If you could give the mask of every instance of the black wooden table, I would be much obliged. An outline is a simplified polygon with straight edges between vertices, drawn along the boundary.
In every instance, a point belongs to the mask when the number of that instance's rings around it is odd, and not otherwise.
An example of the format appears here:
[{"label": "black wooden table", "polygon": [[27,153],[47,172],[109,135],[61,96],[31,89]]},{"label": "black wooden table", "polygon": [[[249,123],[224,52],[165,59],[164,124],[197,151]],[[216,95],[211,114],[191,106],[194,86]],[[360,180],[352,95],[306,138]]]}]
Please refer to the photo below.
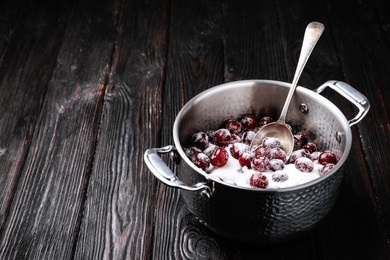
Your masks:
[{"label": "black wooden table", "polygon": [[[278,0],[228,1],[171,0],[149,1],[114,0],[74,1],[3,0],[0,4],[0,259],[352,259],[390,259],[390,118],[390,10],[385,0],[331,1]],[[206,89],[221,83],[244,79],[269,79],[290,82],[294,73],[305,27],[310,21],[322,21],[326,28],[304,71],[299,84],[312,90],[331,78],[347,82],[370,99],[371,109],[361,123],[352,127],[353,145],[347,163],[339,197],[334,208],[318,227],[295,240],[269,246],[240,244],[220,237],[202,226],[189,212],[180,198],[179,190],[165,186],[152,175],[143,162],[143,153],[148,148],[173,144],[172,127],[176,114],[189,99]],[[332,91],[324,94],[343,111],[348,119],[356,113],[351,104]]]}]

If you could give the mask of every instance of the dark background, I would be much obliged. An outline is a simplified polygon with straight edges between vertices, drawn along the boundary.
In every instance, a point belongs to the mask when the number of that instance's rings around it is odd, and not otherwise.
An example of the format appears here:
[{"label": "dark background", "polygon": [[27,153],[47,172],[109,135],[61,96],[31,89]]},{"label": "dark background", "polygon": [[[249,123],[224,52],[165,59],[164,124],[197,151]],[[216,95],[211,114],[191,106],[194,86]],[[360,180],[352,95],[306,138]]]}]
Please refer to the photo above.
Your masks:
[{"label": "dark background", "polygon": [[[157,1],[115,0],[75,1],[3,0],[0,4],[0,259],[316,259],[390,259],[390,172],[389,154],[390,40],[390,10],[385,0],[331,1],[282,0],[242,1],[163,0]],[[208,231],[189,213],[180,198],[179,191],[161,184],[146,168],[142,157],[145,149],[172,144],[172,127],[176,114],[189,99],[204,90],[220,83],[244,79],[270,79],[291,82],[301,46],[304,29],[310,21],[321,21],[326,28],[301,77],[300,85],[312,89],[331,79],[343,80],[365,95],[371,103],[371,110],[359,124],[352,127],[353,143],[338,200],[334,208],[318,227],[295,240],[272,246],[252,246],[229,241]],[[323,94],[337,105],[349,120],[356,114],[352,105],[331,90]]]}]

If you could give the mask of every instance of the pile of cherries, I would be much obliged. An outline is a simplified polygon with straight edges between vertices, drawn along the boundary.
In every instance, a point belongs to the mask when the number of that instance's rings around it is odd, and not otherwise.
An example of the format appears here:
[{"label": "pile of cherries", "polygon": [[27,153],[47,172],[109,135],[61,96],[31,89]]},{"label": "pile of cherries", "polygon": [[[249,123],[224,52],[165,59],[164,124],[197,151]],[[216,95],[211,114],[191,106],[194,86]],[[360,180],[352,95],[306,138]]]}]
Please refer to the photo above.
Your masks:
[{"label": "pile of cherries", "polygon": [[[249,114],[239,119],[233,119],[227,120],[221,128],[217,130],[202,132],[202,131],[194,133],[192,137],[192,146],[185,149],[185,153],[196,166],[208,172],[214,167],[223,167],[227,162],[229,158],[229,154],[225,148],[230,149],[230,153],[232,157],[238,160],[241,167],[245,167],[256,170],[249,180],[251,187],[266,188],[268,185],[268,178],[262,173],[271,171],[274,172],[284,169],[286,163],[293,163],[298,170],[302,172],[311,172],[314,168],[314,161],[324,166],[320,171],[320,176],[329,172],[337,162],[335,154],[329,151],[318,151],[316,145],[309,140],[309,134],[301,130],[296,130],[300,127],[290,127],[294,136],[294,150],[289,159],[286,154],[280,147],[280,141],[276,138],[268,138],[264,139],[262,144],[255,146],[250,149],[250,145],[257,130],[263,126],[274,121],[270,116],[264,116],[257,120],[254,115]],[[272,175],[272,179],[277,182],[287,181],[288,177],[285,173],[278,172]]]}]

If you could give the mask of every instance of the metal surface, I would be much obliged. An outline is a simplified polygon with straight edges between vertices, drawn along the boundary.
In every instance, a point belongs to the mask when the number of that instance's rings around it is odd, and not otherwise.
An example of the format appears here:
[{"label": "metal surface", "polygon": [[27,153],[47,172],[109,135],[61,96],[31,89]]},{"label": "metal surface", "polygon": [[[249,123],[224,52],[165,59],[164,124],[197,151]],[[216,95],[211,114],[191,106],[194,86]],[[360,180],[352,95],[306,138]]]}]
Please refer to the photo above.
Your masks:
[{"label": "metal surface", "polygon": [[[191,191],[187,188],[181,190],[182,197],[190,211],[204,224],[217,233],[231,239],[252,243],[273,243],[280,242],[295,236],[306,230],[314,227],[332,208],[337,197],[342,177],[342,169],[350,150],[352,139],[350,127],[351,123],[336,106],[324,97],[306,88],[298,87],[291,103],[291,107],[286,118],[287,122],[295,123],[301,125],[305,131],[309,132],[320,150],[331,150],[336,154],[338,162],[331,172],[324,176],[305,184],[289,188],[277,189],[256,189],[237,186],[225,183],[218,179],[211,179],[207,173],[193,165],[184,152],[184,148],[188,146],[192,135],[196,131],[219,128],[227,119],[238,118],[249,113],[274,117],[279,114],[283,100],[277,99],[288,92],[290,84],[276,81],[260,80],[247,80],[223,84],[207,90],[190,100],[181,110],[177,116],[173,128],[173,135],[175,147],[181,158],[181,162],[177,164],[177,176],[172,177],[173,172],[166,173],[166,166],[153,165],[154,159],[146,163],[153,173],[166,184],[176,188],[201,186],[199,190]],[[330,85],[343,85],[348,98],[359,97],[359,103],[367,104],[365,108],[369,108],[368,101],[354,89],[345,83],[325,84],[319,91]],[[353,121],[360,121],[367,111],[362,111]],[[303,114],[300,109],[303,103],[307,108]],[[210,192],[209,196],[204,196],[205,191]],[[146,153],[150,154],[150,148]]]},{"label": "metal surface", "polygon": [[323,32],[325,28],[323,24],[318,22],[311,22],[306,28],[302,46],[295,74],[292,83],[291,87],[289,91],[285,102],[283,106],[282,111],[278,120],[269,124],[264,125],[256,134],[253,139],[251,143],[250,147],[261,144],[263,140],[267,137],[274,137],[280,140],[281,144],[280,148],[285,151],[287,160],[290,157],[294,147],[294,139],[293,135],[291,131],[286,125],[285,121],[288,109],[293,95],[297,87],[298,81],[310,55],[315,46]]}]

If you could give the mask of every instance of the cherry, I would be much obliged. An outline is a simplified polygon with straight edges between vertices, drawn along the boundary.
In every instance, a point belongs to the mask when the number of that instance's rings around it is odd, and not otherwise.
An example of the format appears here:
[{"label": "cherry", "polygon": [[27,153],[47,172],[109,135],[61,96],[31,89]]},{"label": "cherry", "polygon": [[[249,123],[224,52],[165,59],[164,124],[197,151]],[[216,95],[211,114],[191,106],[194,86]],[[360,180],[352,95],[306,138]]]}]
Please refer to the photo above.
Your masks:
[{"label": "cherry", "polygon": [[266,172],[270,167],[270,161],[267,157],[261,156],[256,156],[252,158],[251,163],[251,167],[256,170],[260,172]]},{"label": "cherry", "polygon": [[304,144],[306,144],[307,141],[306,136],[304,133],[298,133],[294,135],[293,134],[294,140],[294,150],[296,150],[301,149]]},{"label": "cherry", "polygon": [[210,143],[208,147],[204,150],[203,149],[203,153],[207,155],[209,158],[213,152],[219,147],[214,144]]},{"label": "cherry", "polygon": [[239,159],[238,160],[241,167],[247,166],[249,170],[250,168],[251,170],[251,161],[253,156],[252,153],[248,152],[243,152],[243,153],[239,155]]},{"label": "cherry", "polygon": [[230,144],[231,142],[232,144],[235,143],[241,142],[241,137],[236,134],[231,134]]},{"label": "cherry", "polygon": [[315,152],[316,150],[317,152],[317,147],[314,143],[310,142],[309,142],[305,144],[304,144],[302,148],[309,151],[311,153]]},{"label": "cherry", "polygon": [[263,156],[269,158],[271,157],[271,149],[267,146],[263,144],[258,146],[254,149],[255,156]]},{"label": "cherry", "polygon": [[297,169],[302,172],[311,172],[314,168],[314,162],[312,161],[308,158],[304,157],[301,157],[296,159],[295,164],[296,169]]},{"label": "cherry", "polygon": [[226,146],[230,143],[231,139],[231,134],[228,130],[223,128],[216,131],[214,137],[214,143],[219,146]]},{"label": "cherry", "polygon": [[303,149],[299,149],[294,151],[293,151],[290,158],[290,163],[295,163],[296,159],[303,157],[310,158],[310,154],[307,150]]},{"label": "cherry", "polygon": [[265,125],[273,122],[274,121],[273,118],[272,118],[268,116],[263,116],[265,117],[262,117],[259,121],[258,127],[260,128]]},{"label": "cherry", "polygon": [[256,133],[253,131],[248,131],[246,132],[242,135],[242,139],[243,143],[248,144],[246,145],[250,145]]},{"label": "cherry", "polygon": [[210,160],[211,164],[217,167],[223,167],[227,162],[229,157],[227,152],[224,148],[220,147],[216,149],[215,149],[213,153],[211,153]]},{"label": "cherry", "polygon": [[245,115],[240,121],[242,128],[247,131],[249,130],[253,130],[255,129],[257,124],[256,121],[255,117],[252,115]]},{"label": "cherry", "polygon": [[207,134],[204,132],[196,132],[192,137],[192,141],[194,146],[198,147],[199,149],[203,150],[207,147],[209,143],[209,139]]},{"label": "cherry", "polygon": [[325,164],[323,168],[320,171],[320,175],[322,176],[326,174],[332,170],[335,165],[336,164],[329,163],[327,164]]},{"label": "cherry", "polygon": [[227,120],[224,125],[226,129],[230,131],[230,133],[234,134],[238,134],[241,133],[241,123],[234,119],[229,119],[231,120]]},{"label": "cherry", "polygon": [[268,168],[272,171],[274,171],[283,170],[285,166],[285,165],[283,161],[279,159],[271,159],[270,162],[270,168]]},{"label": "cherry", "polygon": [[313,161],[318,160],[319,156],[321,153],[320,151],[316,151],[310,154],[310,159]]},{"label": "cherry", "polygon": [[263,144],[270,148],[276,148],[281,146],[281,143],[279,139],[274,137],[267,137],[263,140]]},{"label": "cherry", "polygon": [[198,153],[194,158],[192,161],[196,166],[202,169],[205,169],[209,167],[210,165],[210,160],[208,156],[203,153]]},{"label": "cherry", "polygon": [[284,172],[276,172],[272,174],[272,180],[276,182],[283,182],[288,180],[288,175]]},{"label": "cherry", "polygon": [[260,188],[266,189],[268,186],[268,180],[266,176],[260,173],[255,173],[251,175],[250,180],[250,186]]},{"label": "cherry", "polygon": [[336,164],[336,158],[335,154],[329,151],[325,151],[321,153],[318,158],[318,162],[323,165],[325,165],[329,163]]},{"label": "cherry", "polygon": [[190,158],[190,160],[193,160],[196,156],[197,154],[202,152],[199,148],[195,147],[192,147],[185,149],[185,152],[186,156]]},{"label": "cherry", "polygon": [[233,158],[238,159],[240,155],[241,154],[249,150],[249,146],[247,144],[241,143],[234,143],[230,148],[230,152]]},{"label": "cherry", "polygon": [[284,162],[286,162],[288,158],[287,157],[286,153],[280,148],[273,148],[275,149],[271,149],[271,159],[279,159],[283,161]]}]

